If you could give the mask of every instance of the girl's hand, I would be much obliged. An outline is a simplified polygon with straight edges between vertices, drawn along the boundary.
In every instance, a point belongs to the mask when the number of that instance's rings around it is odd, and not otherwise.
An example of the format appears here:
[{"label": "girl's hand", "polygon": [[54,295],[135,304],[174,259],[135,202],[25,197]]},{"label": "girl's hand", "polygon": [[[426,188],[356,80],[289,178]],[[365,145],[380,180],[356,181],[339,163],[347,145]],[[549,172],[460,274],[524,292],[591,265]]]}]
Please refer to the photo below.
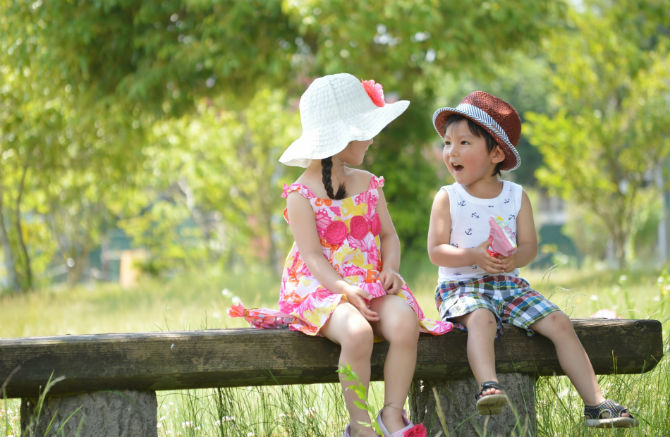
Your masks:
[{"label": "girl's hand", "polygon": [[366,320],[373,322],[380,320],[378,313],[369,308],[369,303],[372,297],[369,293],[359,287],[348,284],[345,288],[343,293],[346,297],[350,304],[359,310]]},{"label": "girl's hand", "polygon": [[385,291],[389,294],[397,294],[405,283],[404,279],[402,277],[399,273],[394,270],[383,268],[379,275],[379,279]]},{"label": "girl's hand", "polygon": [[475,253],[476,264],[490,274],[500,274],[510,270],[505,270],[505,263],[501,257],[495,257],[489,254],[487,250],[489,246],[488,239],[473,249]]}]

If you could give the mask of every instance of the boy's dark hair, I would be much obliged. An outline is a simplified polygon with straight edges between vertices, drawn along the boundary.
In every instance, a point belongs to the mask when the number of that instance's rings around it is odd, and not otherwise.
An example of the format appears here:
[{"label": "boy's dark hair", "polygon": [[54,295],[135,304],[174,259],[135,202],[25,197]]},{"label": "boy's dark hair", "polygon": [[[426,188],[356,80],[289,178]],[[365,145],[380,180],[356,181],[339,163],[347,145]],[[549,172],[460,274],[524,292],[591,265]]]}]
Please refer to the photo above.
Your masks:
[{"label": "boy's dark hair", "polygon": [[[466,117],[459,114],[453,114],[446,119],[444,126],[444,132],[452,124],[463,120],[467,121],[470,132],[477,137],[484,138],[485,140],[488,152],[492,152],[498,144],[491,134],[478,124]],[[493,175],[500,176],[501,174],[502,161],[495,166]]]},{"label": "boy's dark hair", "polygon": [[326,190],[327,194],[330,199],[335,199],[337,200],[345,198],[346,193],[344,185],[340,185],[336,193],[334,193],[332,185],[331,175],[332,165],[332,158],[328,157],[321,160],[322,168],[322,181]]}]

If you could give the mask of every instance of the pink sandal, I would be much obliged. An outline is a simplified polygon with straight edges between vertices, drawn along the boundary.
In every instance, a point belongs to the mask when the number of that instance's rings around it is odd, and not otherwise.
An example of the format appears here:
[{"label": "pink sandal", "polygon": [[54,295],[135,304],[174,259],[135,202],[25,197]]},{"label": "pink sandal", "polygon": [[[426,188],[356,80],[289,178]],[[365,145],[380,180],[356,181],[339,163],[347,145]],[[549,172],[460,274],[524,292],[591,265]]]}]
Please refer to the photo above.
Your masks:
[{"label": "pink sandal", "polygon": [[377,422],[381,430],[384,437],[427,437],[427,431],[425,427],[422,423],[416,425],[407,419],[406,414],[404,410],[402,412],[402,419],[406,426],[392,433],[388,431],[382,420],[382,409],[379,413],[377,417]]}]

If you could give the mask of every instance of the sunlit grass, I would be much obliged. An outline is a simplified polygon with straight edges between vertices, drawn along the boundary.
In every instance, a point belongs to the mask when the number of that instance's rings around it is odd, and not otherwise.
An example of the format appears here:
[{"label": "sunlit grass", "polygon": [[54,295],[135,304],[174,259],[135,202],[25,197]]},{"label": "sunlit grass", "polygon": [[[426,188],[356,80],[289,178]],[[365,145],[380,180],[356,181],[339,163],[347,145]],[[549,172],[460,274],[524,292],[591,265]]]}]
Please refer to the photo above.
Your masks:
[{"label": "sunlit grass", "polygon": [[[225,311],[236,297],[247,305],[276,307],[280,280],[264,270],[237,275],[225,274],[218,269],[179,276],[167,281],[144,280],[134,288],[123,289],[116,284],[81,286],[71,290],[56,287],[19,296],[0,296],[0,337],[44,336],[49,335],[231,328],[248,326],[243,320],[229,318]],[[586,271],[556,268],[543,271],[521,271],[533,287],[547,296],[573,318],[586,318],[601,310],[609,310],[624,318],[654,318],[663,322],[665,356],[657,368],[647,374],[602,376],[599,380],[607,396],[629,406],[641,423],[637,430],[595,430],[583,428],[583,403],[566,377],[544,377],[539,379],[537,396],[538,434],[544,436],[583,435],[605,436],[670,435],[670,349],[667,342],[670,321],[670,274],[658,271],[638,272]],[[159,436],[290,436],[295,435],[328,436],[342,433],[347,418],[338,384],[316,384],[305,386],[255,387],[158,392]],[[437,316],[433,301],[436,273],[432,266],[424,266],[405,276],[428,318]],[[0,436],[20,435],[19,401],[0,399]],[[371,407],[380,409],[383,395],[383,383],[374,382],[371,388]]]}]

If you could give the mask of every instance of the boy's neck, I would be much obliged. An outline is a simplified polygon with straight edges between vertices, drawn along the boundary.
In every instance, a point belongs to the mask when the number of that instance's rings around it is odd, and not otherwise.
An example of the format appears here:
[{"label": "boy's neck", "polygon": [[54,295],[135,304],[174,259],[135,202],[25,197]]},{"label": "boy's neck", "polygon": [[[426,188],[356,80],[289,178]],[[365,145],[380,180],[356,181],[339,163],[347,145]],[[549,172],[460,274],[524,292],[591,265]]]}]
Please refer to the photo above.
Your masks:
[{"label": "boy's neck", "polygon": [[473,184],[463,185],[463,188],[473,197],[486,199],[489,198],[495,198],[500,195],[503,187],[503,181],[497,178],[498,177],[494,177],[486,180],[481,180]]}]

